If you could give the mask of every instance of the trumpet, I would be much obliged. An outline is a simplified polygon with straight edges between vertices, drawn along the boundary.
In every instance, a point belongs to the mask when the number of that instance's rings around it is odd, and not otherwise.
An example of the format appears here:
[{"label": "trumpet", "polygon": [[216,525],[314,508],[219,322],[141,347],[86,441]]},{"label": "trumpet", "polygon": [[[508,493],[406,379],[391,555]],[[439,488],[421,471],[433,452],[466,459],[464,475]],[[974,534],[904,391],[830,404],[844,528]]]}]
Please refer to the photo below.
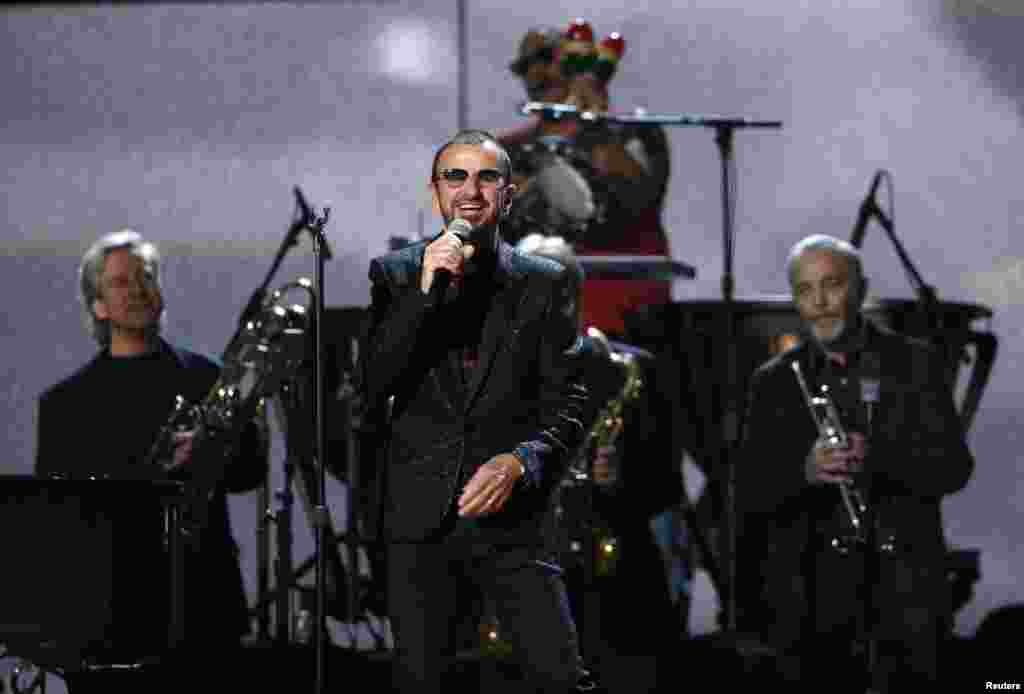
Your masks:
[{"label": "trumpet", "polygon": [[151,447],[146,460],[147,465],[171,475],[174,471],[172,462],[176,432],[193,432],[192,457],[195,463],[190,463],[185,487],[188,503],[182,528],[189,535],[205,526],[207,504],[223,477],[227,460],[244,427],[261,412],[264,398],[276,392],[307,356],[308,304],[285,305],[281,298],[296,288],[306,291],[308,303],[317,301],[309,279],[300,278],[273,291],[264,301],[258,314],[244,323],[230,342],[222,358],[223,364],[218,378],[202,401],[189,404],[181,394],[176,396],[169,416]]},{"label": "trumpet", "polygon": [[[794,360],[791,365],[812,417],[817,427],[820,439],[829,447],[844,448],[849,445],[849,438],[844,428],[837,409],[829,393],[828,385],[822,384],[817,394],[812,393],[802,372],[799,362]],[[858,538],[864,537],[864,522],[868,509],[864,496],[853,481],[849,480],[839,484],[842,501],[853,529]]]}]

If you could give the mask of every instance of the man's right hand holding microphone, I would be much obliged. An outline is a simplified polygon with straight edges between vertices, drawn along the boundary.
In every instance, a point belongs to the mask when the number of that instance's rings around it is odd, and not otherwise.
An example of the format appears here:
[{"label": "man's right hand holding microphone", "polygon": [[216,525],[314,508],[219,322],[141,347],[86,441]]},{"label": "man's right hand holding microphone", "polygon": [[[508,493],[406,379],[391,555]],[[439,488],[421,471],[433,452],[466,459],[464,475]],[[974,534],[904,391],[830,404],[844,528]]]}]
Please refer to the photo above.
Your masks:
[{"label": "man's right hand holding microphone", "polygon": [[421,291],[425,294],[430,294],[432,290],[442,293],[451,281],[459,281],[463,274],[466,261],[472,258],[476,250],[474,244],[468,243],[472,230],[472,224],[460,218],[456,218],[440,236],[429,244],[425,249],[421,279]]}]

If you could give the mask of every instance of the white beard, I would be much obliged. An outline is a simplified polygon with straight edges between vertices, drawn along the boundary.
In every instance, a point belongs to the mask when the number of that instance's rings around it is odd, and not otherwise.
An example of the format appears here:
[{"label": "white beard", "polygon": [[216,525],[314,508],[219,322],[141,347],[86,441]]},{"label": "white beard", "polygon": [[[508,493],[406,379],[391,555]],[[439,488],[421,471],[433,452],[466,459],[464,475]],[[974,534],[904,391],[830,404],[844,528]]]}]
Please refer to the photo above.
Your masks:
[{"label": "white beard", "polygon": [[844,334],[847,322],[843,320],[836,320],[831,323],[831,328],[823,328],[816,324],[811,324],[811,331],[816,340],[826,347],[835,342]]}]

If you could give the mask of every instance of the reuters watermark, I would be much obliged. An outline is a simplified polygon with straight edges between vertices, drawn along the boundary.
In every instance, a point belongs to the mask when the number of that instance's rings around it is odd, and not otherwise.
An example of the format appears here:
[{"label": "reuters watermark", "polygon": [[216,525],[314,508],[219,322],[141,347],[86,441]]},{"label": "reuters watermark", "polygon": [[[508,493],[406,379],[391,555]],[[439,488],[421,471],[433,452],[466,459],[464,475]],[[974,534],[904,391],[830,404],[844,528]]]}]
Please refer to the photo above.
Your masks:
[{"label": "reuters watermark", "polygon": [[999,682],[985,681],[985,691],[1021,691],[1021,684],[1018,682]]}]

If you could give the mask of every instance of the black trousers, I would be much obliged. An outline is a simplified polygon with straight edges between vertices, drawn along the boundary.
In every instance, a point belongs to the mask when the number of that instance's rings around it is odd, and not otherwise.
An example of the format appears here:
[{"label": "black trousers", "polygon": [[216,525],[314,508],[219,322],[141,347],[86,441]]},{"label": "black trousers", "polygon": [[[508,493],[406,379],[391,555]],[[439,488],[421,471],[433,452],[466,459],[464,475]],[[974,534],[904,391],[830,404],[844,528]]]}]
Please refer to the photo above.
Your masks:
[{"label": "black trousers", "polygon": [[395,640],[394,667],[394,691],[412,694],[441,694],[444,678],[455,656],[455,618],[478,593],[466,594],[464,578],[493,601],[502,634],[514,650],[523,669],[528,692],[564,694],[573,690],[578,672],[578,641],[560,569],[546,560],[542,552],[533,548],[498,546],[480,541],[462,529],[461,520],[452,531],[431,542],[391,544],[388,550],[387,572],[391,622]]},{"label": "black trousers", "polygon": [[[949,596],[941,567],[906,555],[870,557],[856,550],[844,556],[823,548],[810,562],[812,569],[809,583],[810,613],[806,619],[803,639],[780,657],[781,675],[792,684],[799,683],[803,691],[863,692],[870,685],[875,691],[886,693],[932,688],[938,684],[940,665],[938,656],[945,616],[949,614]],[[871,641],[876,654],[870,661],[864,648]]]}]

